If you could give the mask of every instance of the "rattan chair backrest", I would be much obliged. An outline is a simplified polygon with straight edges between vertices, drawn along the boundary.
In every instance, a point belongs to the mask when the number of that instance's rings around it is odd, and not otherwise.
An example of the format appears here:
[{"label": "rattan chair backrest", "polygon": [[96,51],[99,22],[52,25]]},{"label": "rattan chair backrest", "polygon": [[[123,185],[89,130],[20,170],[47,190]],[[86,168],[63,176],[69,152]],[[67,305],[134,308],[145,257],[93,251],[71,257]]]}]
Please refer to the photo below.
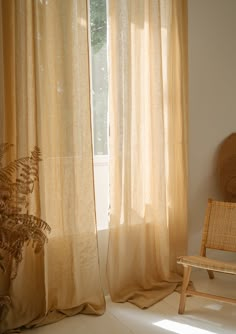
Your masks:
[{"label": "rattan chair backrest", "polygon": [[224,196],[224,200],[230,202],[236,202],[236,133],[233,133],[225,139],[221,145],[219,150],[218,163],[218,167],[219,183]]},{"label": "rattan chair backrest", "polygon": [[202,249],[207,248],[236,252],[236,203],[223,202],[217,201],[209,200],[205,220],[202,242]]}]

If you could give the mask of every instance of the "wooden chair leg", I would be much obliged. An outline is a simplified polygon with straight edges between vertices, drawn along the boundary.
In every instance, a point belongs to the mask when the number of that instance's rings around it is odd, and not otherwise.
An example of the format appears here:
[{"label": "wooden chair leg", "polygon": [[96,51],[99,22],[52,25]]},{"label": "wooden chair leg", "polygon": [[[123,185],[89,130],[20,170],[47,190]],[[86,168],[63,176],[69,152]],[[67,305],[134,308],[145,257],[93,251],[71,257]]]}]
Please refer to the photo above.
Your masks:
[{"label": "wooden chair leg", "polygon": [[211,270],[207,270],[209,278],[212,279],[214,279],[214,272]]},{"label": "wooden chair leg", "polygon": [[190,278],[190,274],[191,274],[192,267],[186,266],[184,266],[184,276],[183,281],[181,294],[180,299],[179,308],[178,312],[179,314],[183,314],[185,309],[186,295],[186,293],[188,286]]}]

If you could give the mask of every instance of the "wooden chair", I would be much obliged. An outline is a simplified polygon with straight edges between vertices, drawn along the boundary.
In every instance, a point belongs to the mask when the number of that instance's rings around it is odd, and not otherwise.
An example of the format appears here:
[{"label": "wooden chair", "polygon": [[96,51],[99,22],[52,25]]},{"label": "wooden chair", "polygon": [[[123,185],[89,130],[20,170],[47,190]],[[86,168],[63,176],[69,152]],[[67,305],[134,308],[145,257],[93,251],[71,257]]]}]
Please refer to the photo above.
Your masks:
[{"label": "wooden chair", "polygon": [[184,276],[179,306],[179,314],[183,314],[185,309],[186,296],[188,295],[204,297],[220,301],[231,303],[236,303],[236,299],[228,298],[221,296],[215,295],[194,290],[188,288],[192,267],[203,269],[208,271],[209,278],[214,279],[214,271],[219,272],[236,275],[236,263],[226,262],[208,258],[206,255],[206,250],[209,249],[221,250],[225,251],[236,252],[236,203],[214,201],[209,198],[205,217],[200,254],[200,256],[183,256],[178,258],[177,263],[184,265]]}]

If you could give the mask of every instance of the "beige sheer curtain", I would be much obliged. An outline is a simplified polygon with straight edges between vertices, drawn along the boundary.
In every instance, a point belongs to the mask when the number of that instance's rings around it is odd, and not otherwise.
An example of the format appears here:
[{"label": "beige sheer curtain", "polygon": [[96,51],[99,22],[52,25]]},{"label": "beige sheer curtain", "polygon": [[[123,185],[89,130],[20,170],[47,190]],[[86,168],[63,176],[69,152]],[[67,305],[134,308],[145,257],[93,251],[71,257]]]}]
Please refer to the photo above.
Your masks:
[{"label": "beige sheer curtain", "polygon": [[187,188],[187,0],[109,0],[109,97],[110,119],[110,231],[107,270],[110,293],[113,300],[118,302],[129,301],[143,308],[147,307],[171,293],[181,281],[181,276],[177,276],[176,257],[186,252]]},{"label": "beige sheer curtain", "polygon": [[[87,0],[0,0],[0,141],[15,144],[14,148],[11,152],[11,159],[27,156],[36,144],[40,147],[43,161],[39,163],[40,173],[40,182],[29,208],[30,212],[47,221],[52,230],[44,252],[39,255],[33,254],[31,247],[25,248],[23,261],[20,265],[16,280],[10,281],[7,276],[0,275],[1,293],[10,294],[12,305],[5,319],[0,323],[0,332],[22,326],[43,325],[80,312],[88,314],[102,314],[104,310],[104,299],[100,283],[97,246],[93,175],[90,111],[90,99]],[[5,289],[3,292],[3,280]]]}]

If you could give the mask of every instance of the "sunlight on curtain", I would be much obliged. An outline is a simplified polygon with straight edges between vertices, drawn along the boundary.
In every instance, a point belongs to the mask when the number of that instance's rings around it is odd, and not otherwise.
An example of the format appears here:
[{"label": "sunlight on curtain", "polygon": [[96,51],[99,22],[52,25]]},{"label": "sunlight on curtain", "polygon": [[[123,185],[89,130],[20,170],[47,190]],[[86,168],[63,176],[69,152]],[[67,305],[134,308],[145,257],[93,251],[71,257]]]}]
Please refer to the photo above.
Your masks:
[{"label": "sunlight on curtain", "polygon": [[[100,283],[98,260],[94,192],[91,130],[88,34],[87,0],[17,0],[0,0],[0,109],[0,141],[15,144],[11,154],[11,159],[29,155],[34,146],[38,145],[42,153],[43,160],[40,164],[40,182],[34,199],[29,208],[32,212],[48,222],[52,230],[44,254],[37,255],[33,254],[31,247],[25,248],[23,261],[20,265],[16,279],[11,281],[5,277],[5,289],[12,299],[12,305],[5,320],[0,323],[0,332],[16,327],[46,324],[80,312],[88,314],[102,314],[104,310],[104,298]],[[0,286],[3,279],[0,275]]]},{"label": "sunlight on curtain", "polygon": [[137,0],[108,0],[109,14],[109,96],[110,132],[110,228],[107,270],[110,293],[113,301],[129,301],[143,308],[147,307],[174,291],[182,279],[177,274],[176,257],[186,251],[187,191],[187,0]]}]

